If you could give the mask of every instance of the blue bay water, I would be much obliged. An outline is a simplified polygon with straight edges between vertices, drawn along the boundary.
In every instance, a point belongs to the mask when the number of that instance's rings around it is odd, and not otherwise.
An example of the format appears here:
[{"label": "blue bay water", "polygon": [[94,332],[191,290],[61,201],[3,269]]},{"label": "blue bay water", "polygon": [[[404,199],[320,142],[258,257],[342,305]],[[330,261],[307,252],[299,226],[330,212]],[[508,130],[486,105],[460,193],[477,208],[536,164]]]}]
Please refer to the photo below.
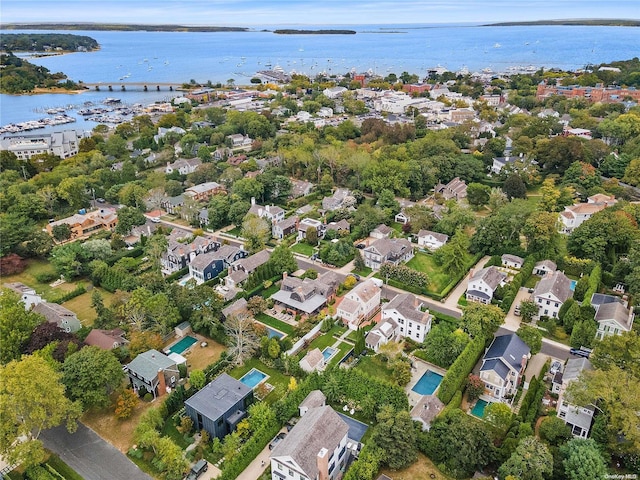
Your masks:
[{"label": "blue bay water", "polygon": [[[510,66],[527,66],[569,69],[581,68],[588,64],[630,59],[640,54],[640,27],[540,26],[489,27],[466,25],[428,26],[422,25],[339,26],[357,31],[357,35],[277,35],[257,27],[249,32],[210,33],[182,32],[150,32],[80,31],[71,33],[91,36],[100,43],[101,49],[95,52],[70,54],[29,60],[56,72],[61,71],[74,81],[101,82],[114,85],[114,92],[87,92],[80,95],[51,94],[28,96],[0,96],[0,125],[43,117],[35,110],[90,101],[99,101],[108,96],[117,97],[128,103],[148,103],[170,97],[169,92],[115,92],[122,81],[148,83],[177,82],[225,82],[232,78],[237,85],[247,84],[257,71],[278,65],[288,72],[293,71],[313,76],[317,73],[341,74],[354,70],[360,72],[371,70],[379,74],[410,72],[424,77],[428,68],[440,65],[454,71],[465,67],[473,72],[488,68],[496,72],[505,71]],[[301,28],[337,28],[328,26],[306,27]]]}]

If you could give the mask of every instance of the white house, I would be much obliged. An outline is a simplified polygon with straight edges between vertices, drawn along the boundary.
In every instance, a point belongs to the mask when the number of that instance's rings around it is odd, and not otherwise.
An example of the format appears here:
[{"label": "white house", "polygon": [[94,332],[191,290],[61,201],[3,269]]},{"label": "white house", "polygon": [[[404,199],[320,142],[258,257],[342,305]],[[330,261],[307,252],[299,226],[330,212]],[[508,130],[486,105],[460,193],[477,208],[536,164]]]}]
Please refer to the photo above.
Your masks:
[{"label": "white house", "polygon": [[538,316],[544,316],[556,318],[563,303],[568,299],[573,297],[573,291],[571,287],[571,280],[560,271],[556,271],[547,275],[540,280],[536,286],[532,295],[532,299],[539,308]]},{"label": "white house", "polygon": [[534,275],[543,276],[549,273],[554,273],[557,269],[557,265],[553,261],[549,260],[538,261],[534,266],[533,273]]},{"label": "white house", "polygon": [[446,244],[450,236],[444,234],[426,230],[419,230],[417,237],[419,246],[426,248],[432,251],[434,251],[438,249]]},{"label": "white house", "polygon": [[473,273],[469,279],[466,294],[466,300],[487,304],[490,304],[494,293],[497,287],[505,282],[507,275],[494,266],[490,266]]},{"label": "white house", "polygon": [[378,353],[380,346],[396,339],[399,335],[399,326],[397,322],[391,318],[387,318],[382,320],[373,328],[369,331],[365,339],[365,343],[366,347]]},{"label": "white house", "polygon": [[318,238],[322,238],[324,235],[324,224],[320,221],[315,219],[309,218],[305,218],[298,222],[297,227],[297,240],[299,241],[305,239],[309,228],[315,228],[318,234]]},{"label": "white house", "polygon": [[370,232],[370,236],[373,238],[379,239],[386,238],[390,238],[391,234],[392,234],[393,230],[392,228],[384,224],[381,224],[376,227]]},{"label": "white house", "polygon": [[310,373],[314,371],[322,371],[326,366],[326,362],[324,356],[319,348],[315,348],[308,351],[306,355],[299,361],[299,365],[305,372]]},{"label": "white house", "polygon": [[372,316],[377,310],[380,304],[381,296],[381,288],[374,283],[371,279],[368,279],[359,284],[346,294],[337,308],[337,316],[341,318],[348,326],[352,330],[357,330],[361,322],[366,320]]},{"label": "white house", "polygon": [[363,255],[366,266],[375,270],[379,270],[382,263],[389,262],[397,264],[408,261],[414,256],[413,245],[406,239],[397,239],[382,238],[374,242],[363,250]]},{"label": "white house", "polygon": [[343,95],[343,93],[347,91],[347,88],[340,86],[334,86],[336,87],[332,87],[324,89],[323,92],[324,96],[331,99],[335,99]]},{"label": "white house", "polygon": [[430,330],[433,317],[425,307],[423,303],[414,295],[409,293],[396,295],[392,300],[383,306],[381,315],[382,321],[389,320],[393,320],[398,326],[398,335],[409,338],[419,343],[423,342],[427,334]]},{"label": "white house", "polygon": [[596,337],[599,341],[608,336],[617,335],[631,331],[634,319],[634,315],[633,310],[628,309],[625,301],[613,295],[593,294],[590,303],[595,308],[596,313],[594,318],[598,324],[598,329],[596,333]]},{"label": "white house", "polygon": [[168,162],[165,169],[165,174],[170,174],[174,172],[174,171],[178,171],[180,175],[186,175],[195,171],[202,163],[201,159],[195,158],[193,159],[179,159],[172,163]]},{"label": "white house", "polygon": [[503,267],[517,269],[521,269],[524,263],[524,259],[518,256],[509,254],[503,254],[501,257],[501,262]]},{"label": "white house", "polygon": [[36,293],[35,289],[27,286],[20,282],[6,283],[4,287],[9,289],[20,295],[21,300],[24,304],[24,309],[29,310],[35,305],[43,301],[42,297]]},{"label": "white house", "polygon": [[530,348],[515,334],[496,336],[483,357],[479,375],[485,385],[485,393],[500,401],[507,401],[515,394],[520,383],[530,355]]},{"label": "white house", "polygon": [[274,224],[282,221],[285,217],[285,210],[278,206],[272,205],[268,205],[264,206],[257,204],[253,196],[251,199],[251,206],[248,213],[256,215],[259,217],[267,219],[269,223]]},{"label": "white house", "polygon": [[569,234],[596,213],[618,202],[615,197],[602,194],[597,194],[587,198],[587,203],[580,203],[565,207],[565,210],[559,214],[560,222],[560,229],[561,233]]},{"label": "white house", "polygon": [[587,438],[588,434],[590,430],[595,410],[593,406],[579,406],[569,403],[565,397],[565,393],[568,386],[571,382],[578,378],[582,371],[594,370],[588,358],[572,358],[567,361],[563,372],[558,372],[554,377],[552,391],[558,394],[558,417],[562,419],[571,429],[573,435],[580,438]]}]

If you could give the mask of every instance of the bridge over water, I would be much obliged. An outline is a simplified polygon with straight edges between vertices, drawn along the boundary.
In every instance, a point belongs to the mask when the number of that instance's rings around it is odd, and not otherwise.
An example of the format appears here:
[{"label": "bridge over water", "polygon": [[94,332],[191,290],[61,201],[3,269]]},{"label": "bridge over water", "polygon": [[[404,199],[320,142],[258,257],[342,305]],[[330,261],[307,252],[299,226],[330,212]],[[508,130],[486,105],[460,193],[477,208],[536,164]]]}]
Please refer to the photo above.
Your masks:
[{"label": "bridge over water", "polygon": [[182,83],[172,82],[120,82],[108,82],[86,83],[82,83],[81,85],[91,90],[100,91],[112,91],[116,92],[121,91],[173,91],[182,90]]}]

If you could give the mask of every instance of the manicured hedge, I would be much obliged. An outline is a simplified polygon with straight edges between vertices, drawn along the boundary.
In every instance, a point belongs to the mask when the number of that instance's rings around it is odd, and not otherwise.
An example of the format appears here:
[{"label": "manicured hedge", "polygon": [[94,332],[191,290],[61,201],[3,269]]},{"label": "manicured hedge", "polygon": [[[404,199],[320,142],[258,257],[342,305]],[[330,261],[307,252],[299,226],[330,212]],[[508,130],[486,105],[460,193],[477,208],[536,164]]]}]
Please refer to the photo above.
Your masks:
[{"label": "manicured hedge", "polygon": [[184,268],[179,270],[165,277],[165,281],[168,283],[172,282],[181,278],[186,275],[189,271],[189,270],[188,266]]},{"label": "manicured hedge", "polygon": [[239,478],[241,474],[278,432],[281,427],[277,423],[252,434],[250,438],[244,443],[240,449],[239,454],[235,456],[232,460],[223,463],[222,474],[215,478],[219,480],[233,480]]},{"label": "manicured hedge", "polygon": [[452,411],[455,410],[460,409],[462,401],[462,390],[457,390],[449,403],[443,410],[440,415],[444,417]]},{"label": "manicured hedge", "polygon": [[596,265],[592,270],[589,276],[588,287],[583,299],[582,306],[587,307],[591,305],[590,301],[593,294],[597,293],[602,279],[602,268],[600,264],[596,264]]},{"label": "manicured hedge", "polygon": [[52,301],[52,303],[62,304],[63,303],[74,298],[83,294],[87,291],[84,285],[78,285],[74,290],[60,296]]},{"label": "manicured hedge", "polygon": [[448,370],[445,375],[440,385],[437,395],[440,400],[447,405],[450,402],[457,391],[462,389],[465,380],[484,351],[485,347],[485,341],[484,337],[479,336],[470,341],[465,348]]},{"label": "manicured hedge", "polygon": [[524,285],[531,275],[536,262],[534,256],[530,256],[525,259],[525,261],[519,273],[515,275],[512,281],[504,288],[505,292],[500,307],[506,313],[508,312],[518,293],[520,288]]},{"label": "manicured hedge", "polygon": [[140,256],[144,253],[143,247],[138,245],[131,250],[124,249],[119,251],[115,253],[105,260],[105,261],[109,266],[113,266],[116,262],[122,258],[127,257],[131,257],[136,258]]}]

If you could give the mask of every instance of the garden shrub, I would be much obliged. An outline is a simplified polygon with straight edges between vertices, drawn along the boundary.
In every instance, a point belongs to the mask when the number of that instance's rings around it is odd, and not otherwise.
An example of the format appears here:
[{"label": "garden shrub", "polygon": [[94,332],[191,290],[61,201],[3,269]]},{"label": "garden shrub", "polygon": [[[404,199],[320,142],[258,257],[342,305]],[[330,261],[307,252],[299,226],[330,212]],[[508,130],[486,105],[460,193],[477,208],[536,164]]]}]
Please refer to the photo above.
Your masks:
[{"label": "garden shrub", "polygon": [[437,396],[443,403],[448,404],[457,390],[461,390],[464,382],[484,351],[485,345],[485,340],[483,336],[478,336],[468,343],[463,351],[453,363],[446,373],[440,385]]}]

